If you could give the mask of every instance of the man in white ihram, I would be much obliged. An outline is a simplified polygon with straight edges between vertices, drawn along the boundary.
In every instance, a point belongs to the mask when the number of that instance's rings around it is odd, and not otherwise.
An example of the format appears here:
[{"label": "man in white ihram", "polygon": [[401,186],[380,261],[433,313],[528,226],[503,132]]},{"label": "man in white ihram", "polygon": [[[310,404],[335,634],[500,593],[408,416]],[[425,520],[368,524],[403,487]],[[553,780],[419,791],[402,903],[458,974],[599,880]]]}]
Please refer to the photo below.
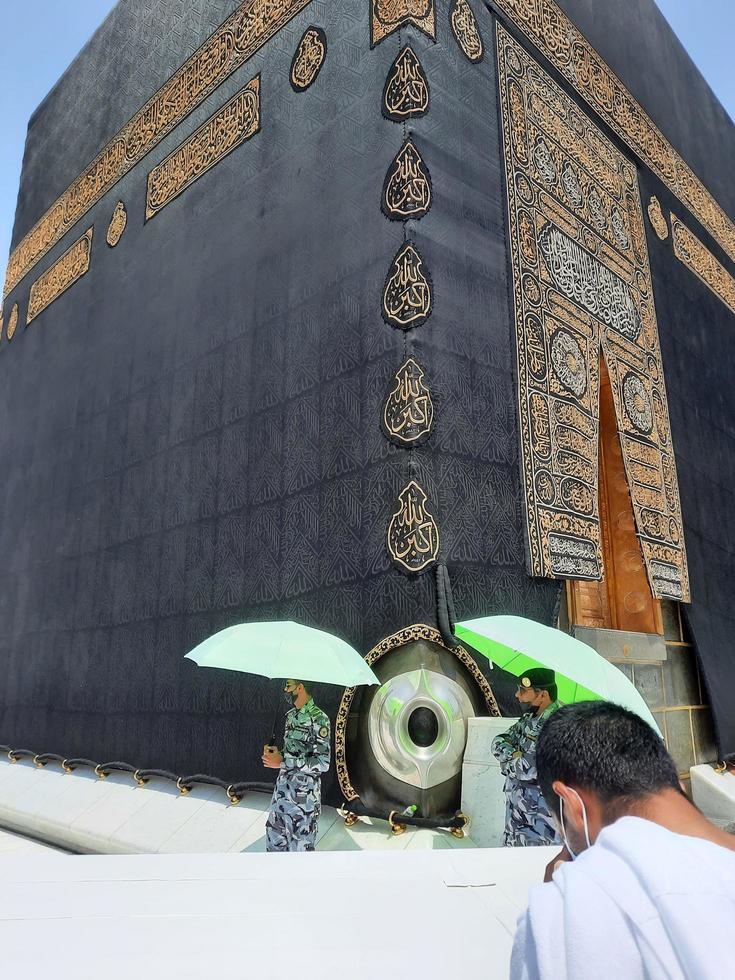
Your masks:
[{"label": "man in white ihram", "polygon": [[656,733],[640,717],[606,702],[585,702],[560,708],[546,723],[538,740],[537,765],[540,788],[565,840],[565,848],[554,861],[551,881],[532,889],[528,910],[519,920],[511,964],[511,980],[713,980],[733,973],[732,931],[735,926],[735,837],[715,827],[689,802],[680,787],[675,766]]}]

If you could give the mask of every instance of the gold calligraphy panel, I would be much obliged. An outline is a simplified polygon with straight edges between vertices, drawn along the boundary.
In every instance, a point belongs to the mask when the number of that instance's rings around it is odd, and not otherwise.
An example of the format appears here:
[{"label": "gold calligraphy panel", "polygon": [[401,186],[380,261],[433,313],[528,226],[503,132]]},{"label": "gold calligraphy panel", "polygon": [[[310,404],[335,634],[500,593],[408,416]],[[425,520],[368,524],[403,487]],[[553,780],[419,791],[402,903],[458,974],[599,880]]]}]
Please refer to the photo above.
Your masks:
[{"label": "gold calligraphy panel", "polygon": [[211,93],[312,0],[245,0],[123,128],[41,218],[12,252],[7,268],[4,292],[5,296],[76,222],[113,187],[116,182],[136,164]]},{"label": "gold calligraphy panel", "polygon": [[398,494],[398,508],[391,518],[388,530],[388,549],[392,559],[406,570],[415,573],[421,571],[434,562],[437,558],[439,546],[439,530],[435,520],[427,506],[428,494],[413,480]]},{"label": "gold calligraphy panel", "polygon": [[8,341],[12,340],[16,331],[19,318],[19,313],[18,304],[14,303],[9,316],[6,330],[6,334]]},{"label": "gold calligraphy panel", "polygon": [[390,166],[384,182],[382,198],[382,209],[386,216],[392,220],[418,220],[428,214],[432,201],[432,190],[430,173],[420,153],[412,139],[408,138]]},{"label": "gold calligraphy panel", "polygon": [[640,196],[635,169],[528,54],[499,25],[498,56],[515,309],[523,472],[531,574],[554,578],[599,579],[603,573],[598,496],[599,352],[601,346],[610,378],[625,468],[644,560],[653,593],[660,598],[688,599],[689,591],[678,490]]},{"label": "gold calligraphy panel", "polygon": [[428,81],[419,59],[411,47],[406,45],[396,58],[387,76],[383,94],[383,115],[392,121],[401,122],[409,118],[425,115],[429,108],[430,98]]},{"label": "gold calligraphy panel", "polygon": [[47,270],[31,286],[26,320],[28,324],[88,271],[90,263],[93,232],[93,228],[89,228],[82,237],[78,240]]},{"label": "gold calligraphy panel", "polygon": [[152,217],[233,150],[260,130],[260,75],[253,79],[152,171],[148,174],[146,208],[146,220]]},{"label": "gold calligraphy panel", "polygon": [[315,81],[325,60],[327,51],[327,41],[325,32],[319,27],[311,27],[306,30],[300,41],[293,58],[290,73],[290,79],[292,87],[295,91],[302,91],[308,89]]},{"label": "gold calligraphy panel", "polygon": [[474,13],[467,0],[452,0],[449,16],[450,24],[453,34],[458,44],[465,55],[471,62],[476,63],[480,62],[484,55],[484,47],[482,39]]},{"label": "gold calligraphy panel", "polygon": [[399,28],[412,24],[432,39],[436,39],[435,10],[435,0],[371,0],[371,46],[375,46],[387,36]]},{"label": "gold calligraphy panel", "polygon": [[731,258],[735,261],[735,225],[683,159],[665,138],[627,89],[553,0],[495,0],[496,4],[525,34],[587,102],[682,202],[701,223]]},{"label": "gold calligraphy panel", "polygon": [[414,358],[409,357],[395,374],[392,386],[384,405],[383,418],[384,431],[389,439],[399,445],[406,447],[418,445],[430,435],[434,418],[434,407],[430,391],[424,381],[425,372]]},{"label": "gold calligraphy panel", "polygon": [[652,196],[647,207],[647,213],[651,224],[658,238],[662,241],[666,240],[669,234],[669,230],[660,203],[656,197]]},{"label": "gold calligraphy panel", "polygon": [[430,316],[432,305],[432,288],[430,276],[418,251],[412,243],[407,242],[396,255],[389,271],[384,290],[382,309],[384,318],[389,324],[405,330],[422,325]]},{"label": "gold calligraphy panel", "polygon": [[127,222],[127,213],[123,201],[118,201],[111,217],[106,236],[106,241],[109,247],[115,247],[119,242],[124,232]]},{"label": "gold calligraphy panel", "polygon": [[675,256],[685,265],[735,314],[735,280],[695,235],[672,212],[671,217],[672,238]]}]

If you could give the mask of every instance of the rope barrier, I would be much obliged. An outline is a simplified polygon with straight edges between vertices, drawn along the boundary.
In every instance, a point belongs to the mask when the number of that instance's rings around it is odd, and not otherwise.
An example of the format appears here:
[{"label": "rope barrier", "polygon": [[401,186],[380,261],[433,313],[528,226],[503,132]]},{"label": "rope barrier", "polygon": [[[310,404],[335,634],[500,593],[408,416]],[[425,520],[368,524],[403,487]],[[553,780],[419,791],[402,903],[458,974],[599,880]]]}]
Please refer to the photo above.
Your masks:
[{"label": "rope barrier", "polygon": [[76,768],[87,768],[92,770],[99,779],[106,779],[110,774],[115,772],[132,775],[139,787],[144,787],[151,778],[164,779],[174,783],[182,795],[187,795],[198,785],[215,787],[223,789],[231,805],[237,805],[247,792],[257,792],[271,795],[275,783],[251,781],[230,782],[211,775],[199,773],[187,776],[178,774],[168,770],[151,768],[143,769],[122,761],[113,761],[100,763],[84,758],[69,758],[56,753],[38,753],[30,749],[15,749],[8,745],[0,745],[0,753],[4,753],[11,763],[16,763],[21,759],[30,759],[39,769],[51,762],[58,762],[66,773],[73,773]]},{"label": "rope barrier", "polygon": [[346,822],[350,827],[362,816],[384,820],[388,822],[394,834],[400,834],[409,826],[417,828],[448,831],[457,837],[463,837],[469,824],[469,817],[460,811],[433,818],[420,817],[393,810],[387,814],[366,805],[358,798],[343,805],[339,812],[346,818]]}]

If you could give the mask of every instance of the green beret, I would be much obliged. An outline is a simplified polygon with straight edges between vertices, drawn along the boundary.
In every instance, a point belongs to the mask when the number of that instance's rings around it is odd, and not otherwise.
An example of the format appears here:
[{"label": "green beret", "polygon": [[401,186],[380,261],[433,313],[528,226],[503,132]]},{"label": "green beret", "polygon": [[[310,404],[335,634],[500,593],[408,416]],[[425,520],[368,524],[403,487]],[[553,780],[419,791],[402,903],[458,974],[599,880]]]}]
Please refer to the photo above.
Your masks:
[{"label": "green beret", "polygon": [[546,668],[534,668],[527,671],[520,677],[519,682],[521,686],[527,689],[532,687],[538,689],[547,689],[551,686],[555,685],[556,681],[554,670]]}]

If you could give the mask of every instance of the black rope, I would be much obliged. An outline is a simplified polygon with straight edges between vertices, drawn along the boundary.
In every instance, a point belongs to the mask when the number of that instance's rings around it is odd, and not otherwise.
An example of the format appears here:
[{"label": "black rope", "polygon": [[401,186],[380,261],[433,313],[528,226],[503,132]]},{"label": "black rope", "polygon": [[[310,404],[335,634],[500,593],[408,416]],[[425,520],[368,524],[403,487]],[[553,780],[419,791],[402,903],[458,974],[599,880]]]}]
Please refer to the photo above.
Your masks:
[{"label": "black rope", "polygon": [[65,771],[70,772],[77,768],[86,767],[94,770],[97,766],[99,764],[89,759],[81,758],[76,758],[68,759],[69,758],[62,760],[61,764]]},{"label": "black rope", "polygon": [[152,768],[148,769],[140,769],[134,770],[135,779],[139,781],[142,780],[146,781],[154,777],[165,779],[176,782],[180,777],[176,774],[170,771],[161,769]]},{"label": "black rope", "polygon": [[105,776],[116,771],[127,773],[132,773],[136,771],[135,767],[127,763],[118,761],[106,762],[95,767],[95,772],[99,775]]},{"label": "black rope", "polygon": [[178,783],[180,788],[190,789],[196,784],[210,785],[219,787],[225,789],[232,784],[216,777],[205,774],[196,774],[189,776],[183,776],[179,778]]},{"label": "black rope", "polygon": [[45,766],[48,762],[55,761],[60,762],[64,761],[64,757],[55,753],[43,753],[35,756],[33,761],[37,766],[41,767]]},{"label": "black rope", "polygon": [[274,789],[275,783],[263,782],[238,782],[230,785],[236,795],[243,795],[247,792],[259,792],[271,795]]},{"label": "black rope", "polygon": [[435,818],[427,818],[404,814],[396,809],[387,813],[368,807],[358,798],[351,801],[346,801],[343,805],[343,809],[358,816],[364,816],[376,819],[380,819],[393,824],[412,826],[425,829],[461,829],[468,823],[465,815],[457,812],[451,814],[441,815]]},{"label": "black rope", "polygon": [[100,763],[84,758],[69,758],[56,753],[45,753],[39,754],[29,749],[14,749],[8,745],[0,745],[0,753],[5,753],[12,763],[24,758],[30,759],[39,767],[43,767],[50,762],[58,762],[68,774],[79,768],[90,768],[100,779],[104,779],[113,772],[132,774],[139,786],[144,786],[152,778],[166,779],[174,783],[182,794],[187,794],[197,785],[209,785],[224,789],[231,804],[239,803],[246,793],[254,792],[272,794],[274,786],[272,782],[246,781],[230,782],[214,776],[199,773],[187,776],[182,776],[168,770],[152,768],[142,769],[122,761],[114,761]]},{"label": "black rope", "polygon": [[[466,817],[455,813],[453,816],[433,819],[406,815],[399,812],[392,812],[393,823],[427,829],[458,829],[462,828],[466,825],[467,821]],[[388,819],[386,816],[382,819]]]},{"label": "black rope", "polygon": [[25,749],[9,749],[7,753],[9,759],[14,762],[21,758],[35,758],[36,754],[33,750]]}]

